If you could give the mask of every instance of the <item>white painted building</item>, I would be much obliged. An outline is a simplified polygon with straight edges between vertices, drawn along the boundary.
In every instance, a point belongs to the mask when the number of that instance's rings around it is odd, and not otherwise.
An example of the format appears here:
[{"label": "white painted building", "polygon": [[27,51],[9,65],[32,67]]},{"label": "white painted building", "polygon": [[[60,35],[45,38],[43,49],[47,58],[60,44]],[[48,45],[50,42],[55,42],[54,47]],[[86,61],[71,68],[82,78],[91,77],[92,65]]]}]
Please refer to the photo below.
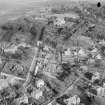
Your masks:
[{"label": "white painted building", "polygon": [[69,47],[64,53],[64,55],[71,56],[72,56],[72,53]]},{"label": "white painted building", "polygon": [[31,96],[35,98],[37,100],[38,100],[43,96],[43,92],[41,90],[37,89],[35,90],[31,93]]},{"label": "white painted building", "polygon": [[105,83],[104,81],[103,86],[105,89]]},{"label": "white painted building", "polygon": [[86,57],[87,55],[86,51],[84,49],[80,48],[79,51],[74,51],[74,55],[77,56],[77,55],[81,57]]},{"label": "white painted building", "polygon": [[80,55],[78,56],[86,57],[87,55],[85,50],[81,48],[78,53]]},{"label": "white painted building", "polygon": [[95,72],[93,76],[92,75],[92,79],[93,83],[96,79],[100,79],[100,73],[99,72]]},{"label": "white painted building", "polygon": [[39,69],[39,65],[37,65],[35,69],[35,71],[34,75],[36,75],[37,74]]},{"label": "white painted building", "polygon": [[95,48],[90,52],[95,53],[98,51],[97,48]]},{"label": "white painted building", "polygon": [[101,97],[105,96],[105,88],[102,87],[98,87],[97,90],[97,94],[100,98]]},{"label": "white painted building", "polygon": [[72,97],[70,97],[70,98],[66,100],[68,104],[66,105],[79,105],[80,103],[80,98],[76,95]]},{"label": "white painted building", "polygon": [[39,89],[45,85],[44,81],[40,79],[41,80],[36,81],[37,88],[39,88]]},{"label": "white painted building", "polygon": [[28,98],[25,94],[25,96],[23,96],[17,100],[19,100],[19,103],[22,103],[23,102],[28,104]]},{"label": "white painted building", "polygon": [[22,46],[23,47],[30,47],[32,46],[25,44],[27,43],[22,42],[24,43],[21,43],[17,45],[13,45],[10,47],[4,49],[4,52],[8,53],[9,52],[13,54],[15,54],[15,52],[19,49],[17,48]]},{"label": "white painted building", "polygon": [[49,51],[49,46],[45,45],[43,49],[46,51]]},{"label": "white painted building", "polygon": [[0,64],[2,64],[3,63],[1,57],[0,60]]},{"label": "white painted building", "polygon": [[96,59],[101,60],[102,58],[102,57],[99,53],[96,57]]},{"label": "white painted building", "polygon": [[65,22],[64,18],[57,18],[55,22],[54,21],[54,25],[61,26],[65,24]]},{"label": "white painted building", "polygon": [[15,54],[15,53],[17,50],[17,46],[13,46],[13,47],[5,49],[4,48],[4,52],[8,53],[9,52]]},{"label": "white painted building", "polygon": [[105,45],[105,40],[103,40],[98,43],[104,45]]}]

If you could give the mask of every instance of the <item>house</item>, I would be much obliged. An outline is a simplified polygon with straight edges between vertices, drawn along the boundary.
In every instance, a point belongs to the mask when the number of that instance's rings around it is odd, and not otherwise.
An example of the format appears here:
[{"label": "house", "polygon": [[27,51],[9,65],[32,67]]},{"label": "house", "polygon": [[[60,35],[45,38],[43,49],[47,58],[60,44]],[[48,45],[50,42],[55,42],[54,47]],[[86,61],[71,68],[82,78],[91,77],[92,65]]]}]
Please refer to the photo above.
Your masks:
[{"label": "house", "polygon": [[45,85],[44,81],[40,79],[41,80],[36,81],[37,88],[39,88],[39,89]]},{"label": "house", "polygon": [[91,64],[95,63],[95,59],[91,58],[89,59],[88,60],[89,64]]},{"label": "house", "polygon": [[99,44],[104,45],[105,45],[105,40],[101,40],[99,43]]},{"label": "house", "polygon": [[54,23],[54,25],[61,26],[65,24],[65,21],[63,17],[60,18],[60,17],[56,19]]},{"label": "house", "polygon": [[43,50],[48,51],[49,51],[49,46],[45,45],[43,49]]},{"label": "house", "polygon": [[19,47],[23,47],[23,48],[27,47],[31,47],[31,46],[23,42],[24,43],[21,43],[17,45],[13,45],[5,49],[4,48],[4,52],[9,53],[15,54],[15,53],[18,49]]},{"label": "house", "polygon": [[98,79],[99,81],[100,79],[100,73],[99,72],[95,72],[93,76],[92,75],[92,80],[93,82]]},{"label": "house", "polygon": [[9,52],[13,54],[15,54],[15,53],[17,50],[17,46],[11,46],[13,47],[4,49],[4,52],[8,53]]},{"label": "house", "polygon": [[52,105],[52,103],[47,104],[50,105]]},{"label": "house", "polygon": [[102,58],[102,57],[99,53],[95,58],[99,60],[103,59]]},{"label": "house", "polygon": [[0,64],[3,64],[2,59],[1,57],[0,60]]},{"label": "house", "polygon": [[101,97],[105,96],[105,88],[102,87],[98,87],[97,90],[97,94],[100,98]]},{"label": "house", "polygon": [[34,90],[31,94],[31,96],[35,98],[37,100],[38,100],[43,96],[43,92],[42,91],[38,89],[34,89]]},{"label": "house", "polygon": [[25,94],[25,96],[20,97],[18,100],[20,104],[23,103],[28,104],[28,98]]},{"label": "house", "polygon": [[35,71],[34,75],[36,75],[39,69],[39,65],[37,65],[35,69]]},{"label": "house", "polygon": [[83,49],[81,48],[77,51],[76,49],[73,51],[75,56],[77,56],[77,55],[81,57],[86,57],[87,55],[86,51]]},{"label": "house", "polygon": [[74,96],[69,98],[70,99],[66,99],[66,100],[68,104],[66,105],[79,105],[80,104],[80,100],[79,96],[75,95]]},{"label": "house", "polygon": [[105,89],[105,83],[104,81],[103,86]]},{"label": "house", "polygon": [[78,53],[80,55],[78,56],[84,57],[88,56],[87,55],[84,49],[81,48]]},{"label": "house", "polygon": [[99,50],[96,48],[95,48],[90,52],[95,53]]},{"label": "house", "polygon": [[64,55],[71,56],[72,54],[71,49],[69,47],[64,53]]}]

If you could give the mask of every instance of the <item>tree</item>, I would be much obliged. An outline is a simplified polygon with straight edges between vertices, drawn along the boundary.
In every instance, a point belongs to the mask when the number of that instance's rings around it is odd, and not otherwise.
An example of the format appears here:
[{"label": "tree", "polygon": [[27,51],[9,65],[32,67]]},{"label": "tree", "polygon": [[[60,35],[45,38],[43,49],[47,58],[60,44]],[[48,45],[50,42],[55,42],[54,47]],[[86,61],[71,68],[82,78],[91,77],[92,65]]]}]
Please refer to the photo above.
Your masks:
[{"label": "tree", "polygon": [[70,75],[71,71],[70,72],[71,68],[71,67],[69,63],[64,63],[60,65],[62,66],[62,72],[59,73],[58,71],[57,75],[58,73],[57,77],[59,80],[64,81],[65,79],[66,78]]},{"label": "tree", "polygon": [[5,105],[7,105],[7,100],[6,99],[10,94],[8,90],[8,88],[4,88],[4,89],[0,91],[0,96],[1,98],[0,102],[2,99],[2,103]]}]

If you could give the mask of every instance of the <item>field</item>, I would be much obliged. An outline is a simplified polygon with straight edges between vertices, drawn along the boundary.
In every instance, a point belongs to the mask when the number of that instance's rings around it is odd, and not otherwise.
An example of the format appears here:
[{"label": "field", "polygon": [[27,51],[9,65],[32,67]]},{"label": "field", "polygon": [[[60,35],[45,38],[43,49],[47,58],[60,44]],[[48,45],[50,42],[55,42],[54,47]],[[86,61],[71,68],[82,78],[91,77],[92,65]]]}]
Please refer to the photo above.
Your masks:
[{"label": "field", "polygon": [[42,9],[45,4],[46,0],[40,0],[42,1],[38,0],[10,0],[8,3],[8,0],[4,0],[2,1],[0,0],[0,24],[7,22],[9,20],[13,20],[25,15],[29,14],[30,16],[29,12],[32,11],[34,12],[34,14],[38,13],[38,12],[40,9],[41,7]]}]

